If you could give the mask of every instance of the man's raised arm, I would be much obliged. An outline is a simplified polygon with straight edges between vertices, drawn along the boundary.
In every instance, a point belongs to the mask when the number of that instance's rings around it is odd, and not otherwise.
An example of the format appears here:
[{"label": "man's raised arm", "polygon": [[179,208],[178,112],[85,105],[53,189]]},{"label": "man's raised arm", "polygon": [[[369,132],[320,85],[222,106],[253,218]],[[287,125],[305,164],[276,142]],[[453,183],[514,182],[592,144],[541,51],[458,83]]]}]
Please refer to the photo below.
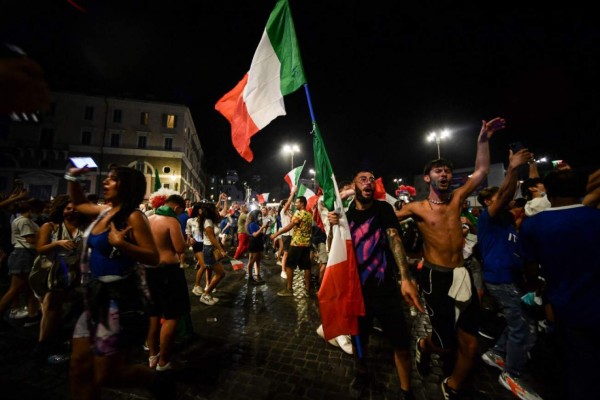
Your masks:
[{"label": "man's raised arm", "polygon": [[489,141],[495,132],[504,128],[506,123],[505,118],[497,117],[489,121],[482,120],[482,124],[477,143],[477,153],[475,163],[475,171],[463,186],[456,190],[456,193],[460,196],[461,204],[483,181],[489,172],[490,164],[490,160]]}]

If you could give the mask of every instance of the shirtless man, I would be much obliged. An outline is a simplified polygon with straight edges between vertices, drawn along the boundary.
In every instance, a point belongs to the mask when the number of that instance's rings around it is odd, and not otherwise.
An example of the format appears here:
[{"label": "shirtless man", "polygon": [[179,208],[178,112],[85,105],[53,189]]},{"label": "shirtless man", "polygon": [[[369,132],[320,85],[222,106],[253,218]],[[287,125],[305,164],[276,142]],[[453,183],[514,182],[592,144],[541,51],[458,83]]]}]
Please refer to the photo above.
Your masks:
[{"label": "shirtless man", "polygon": [[423,376],[429,373],[431,352],[439,353],[448,361],[455,363],[450,375],[442,381],[441,388],[444,399],[458,399],[458,390],[468,375],[476,359],[477,353],[477,336],[479,302],[475,290],[471,290],[472,278],[470,273],[463,265],[463,239],[460,220],[460,215],[463,203],[470,194],[481,184],[489,172],[490,161],[489,148],[489,140],[496,131],[505,128],[505,119],[496,117],[490,121],[482,121],[482,126],[477,142],[477,153],[474,172],[464,185],[451,192],[452,165],[449,161],[442,159],[434,160],[427,164],[424,171],[424,180],[430,187],[428,199],[407,204],[400,210],[396,211],[396,215],[400,221],[410,217],[416,222],[424,240],[424,267],[418,273],[417,279],[424,295],[434,334],[417,340],[415,359],[419,374]]},{"label": "shirtless man", "polygon": [[[185,211],[185,201],[180,195],[170,195],[164,205],[156,209],[154,215],[149,218],[150,227],[159,252],[160,259],[158,266],[146,266],[146,278],[153,302],[150,308],[150,325],[147,340],[147,345],[149,349],[149,365],[159,371],[168,370],[172,368],[170,361],[178,318],[188,313],[191,309],[188,294],[187,283],[184,272],[180,267],[178,254],[183,253],[186,245],[177,216]],[[160,317],[164,317],[164,321],[161,328]]]}]

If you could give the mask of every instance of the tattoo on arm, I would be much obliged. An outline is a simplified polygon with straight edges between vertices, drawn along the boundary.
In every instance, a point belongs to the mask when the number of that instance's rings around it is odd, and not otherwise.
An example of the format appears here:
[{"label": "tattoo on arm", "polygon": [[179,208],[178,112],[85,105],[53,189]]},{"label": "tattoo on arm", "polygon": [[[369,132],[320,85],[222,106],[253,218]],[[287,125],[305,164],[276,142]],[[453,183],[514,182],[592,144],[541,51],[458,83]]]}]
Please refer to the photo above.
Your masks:
[{"label": "tattoo on arm", "polygon": [[399,268],[402,281],[403,280],[409,280],[408,264],[405,250],[403,246],[402,241],[398,232],[397,229],[392,228],[388,228],[386,231],[387,239],[388,237],[389,245],[391,250],[395,261]]}]

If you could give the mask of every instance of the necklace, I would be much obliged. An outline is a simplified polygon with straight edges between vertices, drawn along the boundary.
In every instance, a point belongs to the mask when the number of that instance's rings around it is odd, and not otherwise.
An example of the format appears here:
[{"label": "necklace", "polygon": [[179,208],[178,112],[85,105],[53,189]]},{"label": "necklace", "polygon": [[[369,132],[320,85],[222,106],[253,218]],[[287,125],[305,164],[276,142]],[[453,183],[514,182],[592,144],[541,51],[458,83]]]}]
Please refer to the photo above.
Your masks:
[{"label": "necklace", "polygon": [[440,205],[448,203],[451,199],[451,195],[447,200],[440,201],[436,200],[434,200],[430,198],[427,199],[429,203]]}]

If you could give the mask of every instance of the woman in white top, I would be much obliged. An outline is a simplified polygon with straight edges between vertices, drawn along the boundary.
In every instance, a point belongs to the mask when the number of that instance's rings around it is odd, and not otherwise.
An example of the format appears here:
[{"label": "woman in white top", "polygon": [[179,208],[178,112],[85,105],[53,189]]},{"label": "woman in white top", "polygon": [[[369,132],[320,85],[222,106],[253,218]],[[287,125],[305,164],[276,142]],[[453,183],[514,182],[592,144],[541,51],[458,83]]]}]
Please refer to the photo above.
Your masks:
[{"label": "woman in white top", "polygon": [[213,272],[212,276],[208,284],[200,298],[200,302],[209,305],[213,305],[219,300],[211,295],[217,285],[225,276],[225,271],[220,260],[226,256],[226,254],[217,238],[216,229],[220,216],[214,203],[201,203],[199,215],[199,222],[203,229],[203,254],[206,268]]},{"label": "woman in white top", "polygon": [[[186,235],[189,245],[191,245],[197,261],[196,267],[197,271],[194,284],[192,291],[193,295],[201,296],[203,293],[200,283],[202,278],[202,274],[206,271],[206,266],[204,261],[203,252],[204,240],[203,229],[200,228],[199,219],[200,219],[201,207],[200,203],[195,203],[192,209],[191,215],[186,224]],[[208,287],[208,276],[206,282]]]}]

